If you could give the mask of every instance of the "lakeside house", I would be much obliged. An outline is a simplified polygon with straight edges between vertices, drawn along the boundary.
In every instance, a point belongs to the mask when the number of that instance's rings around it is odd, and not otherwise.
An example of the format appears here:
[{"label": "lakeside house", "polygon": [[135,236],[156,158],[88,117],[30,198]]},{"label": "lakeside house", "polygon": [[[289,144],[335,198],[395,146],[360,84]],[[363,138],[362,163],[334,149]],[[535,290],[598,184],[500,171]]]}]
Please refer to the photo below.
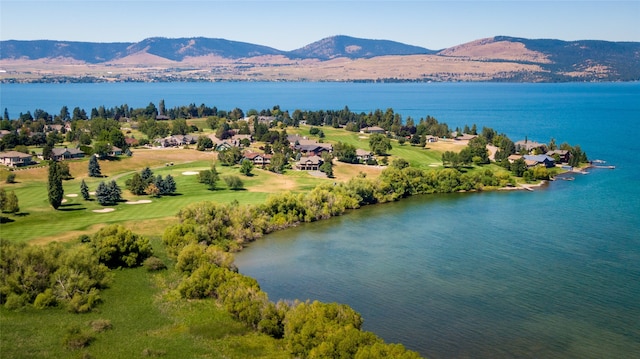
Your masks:
[{"label": "lakeside house", "polygon": [[11,167],[16,167],[25,166],[29,165],[33,163],[32,159],[32,155],[16,151],[9,151],[5,152],[0,152],[0,163],[6,166]]},{"label": "lakeside house", "polygon": [[547,145],[533,141],[525,140],[518,141],[514,143],[516,152],[525,152],[526,154],[530,154],[534,151],[538,153],[547,153]]},{"label": "lakeside house", "polygon": [[553,158],[546,155],[524,155],[523,157],[528,167],[534,167],[540,165],[542,165],[547,168],[554,167],[555,165],[555,161]]},{"label": "lakeside house", "polygon": [[555,159],[556,157],[558,160],[558,162],[563,163],[568,163],[570,158],[570,152],[566,150],[553,150],[547,152],[546,155]]},{"label": "lakeside house", "polygon": [[307,157],[306,156],[300,157],[299,161],[295,164],[295,168],[299,170],[308,171],[318,171],[320,166],[324,163],[321,157],[315,155]]}]

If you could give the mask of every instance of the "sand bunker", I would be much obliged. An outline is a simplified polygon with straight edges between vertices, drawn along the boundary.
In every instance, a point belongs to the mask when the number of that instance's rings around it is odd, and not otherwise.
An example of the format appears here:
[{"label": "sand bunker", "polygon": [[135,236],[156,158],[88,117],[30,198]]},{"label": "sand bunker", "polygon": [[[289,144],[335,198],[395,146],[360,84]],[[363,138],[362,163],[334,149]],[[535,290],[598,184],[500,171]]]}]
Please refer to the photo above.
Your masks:
[{"label": "sand bunker", "polygon": [[93,212],[98,213],[106,213],[111,212],[116,210],[113,208],[103,208],[105,209],[93,210]]},{"label": "sand bunker", "polygon": [[124,203],[127,204],[134,205],[137,204],[145,204],[153,202],[150,200],[139,200],[137,201],[128,201]]},{"label": "sand bunker", "polygon": [[66,197],[78,197],[78,194],[77,194],[71,193],[73,194],[67,194]]},{"label": "sand bunker", "polygon": [[61,203],[66,203],[67,201],[67,199],[63,199],[62,198]]},{"label": "sand bunker", "polygon": [[182,172],[182,175],[188,175],[186,176],[195,175],[199,174],[199,172],[193,171],[185,171],[187,172]]},{"label": "sand bunker", "polygon": [[94,191],[88,193],[91,195],[95,195],[97,193]]}]

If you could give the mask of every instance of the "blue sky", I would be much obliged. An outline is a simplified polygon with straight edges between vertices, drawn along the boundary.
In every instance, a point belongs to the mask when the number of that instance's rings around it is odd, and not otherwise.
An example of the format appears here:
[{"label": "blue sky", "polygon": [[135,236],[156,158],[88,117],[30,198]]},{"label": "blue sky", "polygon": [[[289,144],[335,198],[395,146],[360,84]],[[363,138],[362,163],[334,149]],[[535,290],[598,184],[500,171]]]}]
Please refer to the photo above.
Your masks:
[{"label": "blue sky", "polygon": [[148,37],[158,36],[174,38],[200,36],[248,42],[272,47],[282,50],[292,50],[329,36],[344,35],[373,39],[386,39],[433,49],[441,49],[477,39],[499,35],[532,38],[551,38],[565,40],[591,39],[615,41],[640,41],[640,0],[626,1],[573,1],[569,0],[539,1],[516,0],[504,1],[393,1],[372,0],[322,1],[301,0],[265,1],[226,1],[210,0],[188,1],[162,0],[105,1],[99,0],[68,1],[64,0],[35,1],[29,0],[0,0],[0,39],[34,40],[39,39],[108,42],[136,42]]}]

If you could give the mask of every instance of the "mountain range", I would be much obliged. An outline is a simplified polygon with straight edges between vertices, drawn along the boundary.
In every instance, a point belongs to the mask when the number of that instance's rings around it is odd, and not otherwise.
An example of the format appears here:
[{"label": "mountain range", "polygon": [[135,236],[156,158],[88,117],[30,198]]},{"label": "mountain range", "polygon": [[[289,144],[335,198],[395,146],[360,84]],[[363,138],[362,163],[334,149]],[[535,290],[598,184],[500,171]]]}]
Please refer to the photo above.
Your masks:
[{"label": "mountain range", "polygon": [[340,35],[326,38],[292,51],[284,51],[265,46],[223,39],[198,37],[177,39],[154,37],[134,43],[106,43],[40,40],[29,41],[11,40],[0,41],[0,81],[11,82],[54,80],[118,81],[233,80],[338,81],[503,81],[525,82],[574,81],[640,81],[640,42],[614,42],[593,40],[565,41],[549,39],[529,39],[501,36],[477,40],[442,50],[434,50],[387,40],[364,39]]}]

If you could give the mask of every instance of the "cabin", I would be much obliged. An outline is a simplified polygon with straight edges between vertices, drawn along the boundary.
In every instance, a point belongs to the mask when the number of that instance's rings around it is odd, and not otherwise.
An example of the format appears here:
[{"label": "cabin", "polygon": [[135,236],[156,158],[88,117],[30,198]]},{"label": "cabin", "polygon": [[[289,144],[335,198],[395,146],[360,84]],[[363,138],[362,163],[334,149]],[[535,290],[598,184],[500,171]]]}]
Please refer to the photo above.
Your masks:
[{"label": "cabin", "polygon": [[33,163],[32,159],[32,155],[20,152],[14,151],[8,151],[6,152],[0,152],[0,163],[6,166],[11,167],[16,167],[25,166],[29,165]]},{"label": "cabin", "polygon": [[321,157],[317,156],[313,156],[307,157],[304,156],[300,158],[300,160],[295,164],[295,168],[299,170],[308,171],[318,171],[320,166],[324,163]]}]

